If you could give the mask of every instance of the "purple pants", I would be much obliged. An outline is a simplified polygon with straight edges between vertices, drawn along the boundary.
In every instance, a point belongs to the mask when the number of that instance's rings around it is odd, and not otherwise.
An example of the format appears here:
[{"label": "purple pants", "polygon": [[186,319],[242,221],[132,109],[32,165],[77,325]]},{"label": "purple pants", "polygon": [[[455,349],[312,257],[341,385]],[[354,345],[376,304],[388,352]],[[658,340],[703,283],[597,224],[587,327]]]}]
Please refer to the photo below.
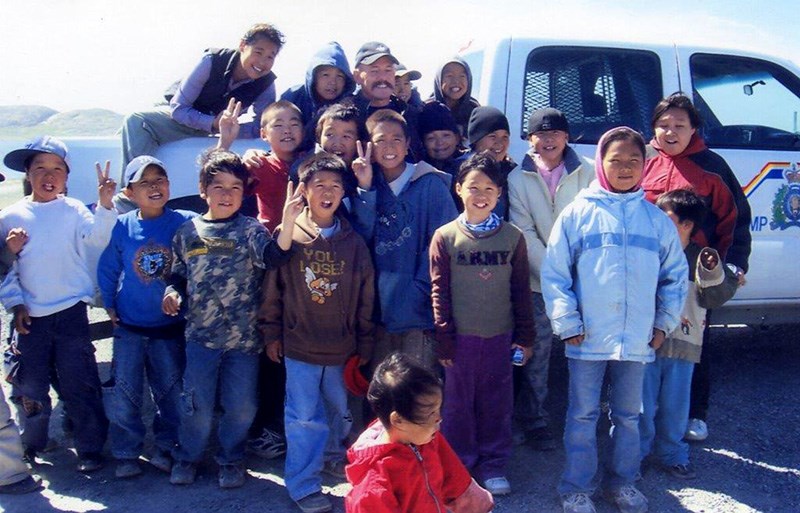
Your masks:
[{"label": "purple pants", "polygon": [[466,335],[456,335],[456,351],[453,366],[445,369],[445,387],[442,430],[445,436],[466,467],[478,481],[504,476],[506,467],[512,448],[511,418],[513,405],[512,368],[511,359],[511,333],[488,338]]}]

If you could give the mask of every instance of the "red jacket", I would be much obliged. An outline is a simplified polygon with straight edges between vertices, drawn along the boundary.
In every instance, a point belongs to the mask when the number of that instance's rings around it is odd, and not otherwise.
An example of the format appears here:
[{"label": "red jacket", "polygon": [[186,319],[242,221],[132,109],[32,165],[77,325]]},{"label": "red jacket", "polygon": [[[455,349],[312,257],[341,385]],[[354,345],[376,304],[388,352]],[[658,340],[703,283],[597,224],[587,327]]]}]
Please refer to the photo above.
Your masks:
[{"label": "red jacket", "polygon": [[709,210],[704,223],[693,237],[693,241],[702,247],[709,246],[717,250],[726,262],[734,264],[746,272],[751,248],[751,238],[750,229],[751,213],[749,205],[740,185],[733,172],[723,158],[707,148],[702,138],[695,134],[686,149],[680,155],[670,156],[663,152],[656,141],[652,140],[650,144],[658,154],[646,161],[642,184],[647,200],[654,203],[660,194],[677,189],[691,189],[705,200]]},{"label": "red jacket", "polygon": [[[347,479],[354,486],[345,499],[346,513],[444,513],[451,510],[481,512],[491,511],[493,505],[490,494],[475,485],[470,475],[444,437],[438,432],[430,443],[419,446],[408,445],[388,441],[386,430],[379,421],[374,421],[348,451],[349,464],[346,468]],[[458,506],[470,495],[470,505],[466,509]],[[453,503],[459,498],[458,504]]]}]

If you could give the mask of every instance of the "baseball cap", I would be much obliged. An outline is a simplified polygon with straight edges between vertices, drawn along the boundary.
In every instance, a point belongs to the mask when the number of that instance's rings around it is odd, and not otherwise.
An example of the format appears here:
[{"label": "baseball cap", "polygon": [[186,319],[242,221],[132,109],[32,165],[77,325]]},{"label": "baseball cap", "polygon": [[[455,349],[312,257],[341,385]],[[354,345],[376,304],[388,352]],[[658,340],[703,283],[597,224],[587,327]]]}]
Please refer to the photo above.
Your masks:
[{"label": "baseball cap", "polygon": [[397,64],[395,72],[395,77],[399,77],[408,76],[409,80],[419,80],[422,76],[420,72],[416,70],[409,70],[402,64]]},{"label": "baseball cap", "polygon": [[527,134],[529,136],[534,133],[542,131],[559,130],[569,133],[569,125],[566,116],[560,111],[554,108],[548,107],[533,111],[530,115],[528,122]]},{"label": "baseball cap", "polygon": [[395,65],[399,65],[399,61],[393,56],[391,54],[390,48],[381,42],[371,41],[373,42],[368,42],[361,46],[356,55],[355,64],[356,68],[362,64],[370,65],[382,57],[387,56],[392,60]]},{"label": "baseball cap", "polygon": [[125,169],[124,175],[125,183],[126,185],[132,183],[138,182],[142,177],[147,166],[151,165],[155,165],[161,168],[166,174],[166,167],[162,162],[154,157],[147,155],[142,155],[131,160]]},{"label": "baseball cap", "polygon": [[30,157],[39,153],[48,153],[56,155],[63,159],[67,166],[67,171],[69,171],[68,151],[67,147],[61,140],[48,136],[42,136],[28,142],[23,148],[11,151],[5,157],[3,162],[5,166],[16,171],[25,172],[25,161]]}]

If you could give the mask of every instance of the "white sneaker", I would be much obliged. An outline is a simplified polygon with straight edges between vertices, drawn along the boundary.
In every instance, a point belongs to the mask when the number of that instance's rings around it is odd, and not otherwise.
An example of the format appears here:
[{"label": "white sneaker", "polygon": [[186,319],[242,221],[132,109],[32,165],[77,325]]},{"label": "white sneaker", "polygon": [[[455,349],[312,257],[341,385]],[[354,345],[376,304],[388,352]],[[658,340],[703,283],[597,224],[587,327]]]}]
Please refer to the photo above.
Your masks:
[{"label": "white sneaker", "polygon": [[562,503],[563,513],[597,513],[593,502],[589,495],[584,493],[573,493],[562,496]]},{"label": "white sneaker", "polygon": [[706,422],[700,419],[691,418],[688,423],[686,432],[683,438],[688,441],[704,441],[708,436],[708,428]]}]

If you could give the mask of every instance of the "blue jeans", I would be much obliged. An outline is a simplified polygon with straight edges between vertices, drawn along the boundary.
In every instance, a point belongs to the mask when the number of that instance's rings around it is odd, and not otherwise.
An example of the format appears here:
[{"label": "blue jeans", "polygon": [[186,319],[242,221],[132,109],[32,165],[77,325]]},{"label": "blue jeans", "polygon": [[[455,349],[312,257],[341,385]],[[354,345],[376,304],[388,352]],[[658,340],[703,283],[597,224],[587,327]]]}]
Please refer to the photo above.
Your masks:
[{"label": "blue jeans", "polygon": [[687,427],[690,404],[690,394],[694,364],[688,361],[674,358],[657,358],[655,361],[646,365],[643,390],[643,411],[639,423],[642,459],[652,453],[661,464],[669,466],[689,463],[689,445],[682,440]]},{"label": "blue jeans", "polygon": [[613,425],[611,445],[604,486],[612,491],[633,483],[640,464],[639,416],[642,404],[642,389],[645,367],[644,363],[627,361],[588,361],[569,358],[569,378],[568,406],[564,437],[566,456],[566,466],[557,490],[562,495],[573,493],[594,493],[598,483],[597,423],[600,411],[600,397],[604,375],[608,369],[610,381],[610,414]]},{"label": "blue jeans", "polygon": [[553,334],[551,324],[546,312],[542,293],[532,292],[533,313],[536,331],[533,353],[527,364],[514,372],[520,374],[518,392],[515,405],[515,417],[525,431],[529,431],[539,428],[548,427],[550,423],[549,415],[543,406],[548,393],[549,363],[553,340]]},{"label": "blue jeans", "polygon": [[325,461],[344,460],[345,451],[343,440],[348,435],[352,421],[347,405],[347,394],[343,377],[343,366],[321,366],[285,358],[287,378],[286,385],[285,426],[287,449],[285,465],[285,484],[292,500],[298,500],[321,490],[321,471]]},{"label": "blue jeans", "polygon": [[156,411],[153,423],[153,430],[156,448],[170,453],[177,443],[180,423],[180,404],[181,380],[185,363],[185,346],[183,338],[152,338],[119,326],[114,330],[113,353],[111,380],[104,387],[104,400],[110,424],[111,451],[116,459],[136,459],[141,455],[146,429],[141,416],[145,372]]},{"label": "blue jeans", "polygon": [[249,428],[255,415],[257,404],[258,355],[235,350],[209,349],[197,343],[186,341],[186,365],[183,382],[181,426],[179,432],[179,446],[172,454],[177,461],[195,463],[199,462],[208,443],[214,417],[215,406],[218,401],[221,412],[217,431],[220,448],[215,460],[220,464],[239,464],[244,458],[245,444]]},{"label": "blue jeans", "polygon": [[[31,318],[30,333],[26,335],[18,334],[17,342],[20,353],[20,367],[14,382],[13,400],[20,405],[20,419],[22,443],[26,448],[39,451],[46,447],[52,406],[49,394],[52,372],[57,373],[61,398],[68,406],[67,413],[74,427],[75,444],[79,455],[90,452],[101,452],[106,439],[108,424],[103,407],[101,387],[92,343],[90,338],[86,305],[80,302],[66,309],[47,316]],[[28,410],[23,405],[23,397],[27,398]]]}]

